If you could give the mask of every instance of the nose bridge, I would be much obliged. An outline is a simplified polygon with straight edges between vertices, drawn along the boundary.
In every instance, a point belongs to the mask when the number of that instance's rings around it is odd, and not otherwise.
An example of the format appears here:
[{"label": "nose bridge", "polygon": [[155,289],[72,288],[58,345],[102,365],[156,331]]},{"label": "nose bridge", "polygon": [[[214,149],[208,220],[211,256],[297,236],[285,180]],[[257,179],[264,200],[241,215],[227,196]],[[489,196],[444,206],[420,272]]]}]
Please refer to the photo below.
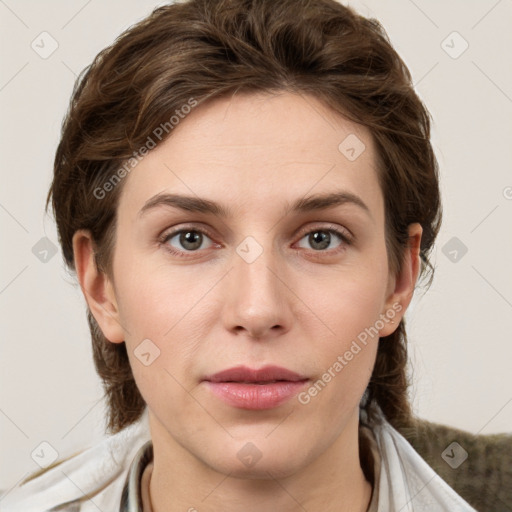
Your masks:
[{"label": "nose bridge", "polygon": [[250,295],[256,297],[261,294],[261,299],[270,300],[277,291],[275,269],[278,265],[277,258],[272,243],[272,235],[268,233],[264,235],[248,236],[236,247],[236,254],[234,260],[235,274],[239,289],[244,291],[247,296]]},{"label": "nose bridge", "polygon": [[237,328],[243,327],[249,331],[255,336],[260,336],[267,330],[277,325],[282,327],[287,323],[288,313],[284,296],[287,289],[278,277],[279,271],[282,267],[279,256],[273,249],[272,235],[268,233],[251,236],[247,236],[236,248],[236,252],[233,256],[233,269],[231,273],[232,284],[231,289],[231,307],[233,316],[231,320],[236,324]]}]

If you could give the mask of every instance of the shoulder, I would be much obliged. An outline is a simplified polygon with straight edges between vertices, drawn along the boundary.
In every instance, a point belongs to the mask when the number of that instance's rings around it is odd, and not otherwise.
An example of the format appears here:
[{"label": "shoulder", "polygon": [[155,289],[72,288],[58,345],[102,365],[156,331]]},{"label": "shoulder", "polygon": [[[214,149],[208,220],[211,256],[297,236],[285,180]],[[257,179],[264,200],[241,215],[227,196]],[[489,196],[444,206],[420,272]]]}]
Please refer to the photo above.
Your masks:
[{"label": "shoulder", "polygon": [[400,431],[410,444],[441,477],[462,496],[469,501],[478,509],[489,511],[498,511],[507,505],[512,511],[512,434],[508,433],[485,435],[468,432],[448,425],[440,424],[417,418],[414,425]]},{"label": "shoulder", "polygon": [[96,445],[85,449],[55,463],[51,466],[32,474],[0,499],[0,509],[4,512],[38,512],[51,511],[84,512],[90,510],[118,510],[123,488],[130,465],[137,451],[150,437],[145,414],[140,421],[105,439]]}]

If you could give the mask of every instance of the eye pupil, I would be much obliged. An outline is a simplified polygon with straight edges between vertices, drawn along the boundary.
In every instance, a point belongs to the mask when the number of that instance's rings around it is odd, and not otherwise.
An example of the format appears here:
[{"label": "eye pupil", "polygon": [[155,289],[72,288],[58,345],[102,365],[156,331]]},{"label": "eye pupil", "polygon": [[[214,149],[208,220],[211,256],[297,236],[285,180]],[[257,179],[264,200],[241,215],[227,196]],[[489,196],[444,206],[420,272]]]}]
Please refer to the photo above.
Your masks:
[{"label": "eye pupil", "polygon": [[[309,236],[311,245],[315,250],[319,250],[324,249],[328,247],[330,243],[330,233],[323,231],[313,231]],[[319,247],[315,247],[316,244],[319,244]]]}]

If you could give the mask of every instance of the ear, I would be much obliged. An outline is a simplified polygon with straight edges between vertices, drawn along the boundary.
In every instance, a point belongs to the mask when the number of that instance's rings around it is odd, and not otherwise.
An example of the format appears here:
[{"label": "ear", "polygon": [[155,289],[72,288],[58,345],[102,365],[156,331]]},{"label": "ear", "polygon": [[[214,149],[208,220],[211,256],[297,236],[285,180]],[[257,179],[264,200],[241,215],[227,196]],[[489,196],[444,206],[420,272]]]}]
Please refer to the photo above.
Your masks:
[{"label": "ear", "polygon": [[414,293],[416,282],[421,268],[420,249],[422,230],[422,226],[418,223],[410,224],[408,229],[409,237],[409,241],[404,253],[402,267],[399,273],[395,276],[390,275],[388,283],[387,296],[385,304],[385,308],[381,313],[389,319],[385,324],[383,328],[379,332],[379,337],[384,337],[391,334],[395,331],[403,317],[407,308],[411,301]]},{"label": "ear", "polygon": [[94,244],[90,232],[86,230],[77,230],[72,238],[75,267],[80,286],[90,310],[104,335],[110,341],[114,343],[120,343],[124,341],[124,332],[119,320],[119,313],[113,286],[108,276],[97,268],[94,251]]}]

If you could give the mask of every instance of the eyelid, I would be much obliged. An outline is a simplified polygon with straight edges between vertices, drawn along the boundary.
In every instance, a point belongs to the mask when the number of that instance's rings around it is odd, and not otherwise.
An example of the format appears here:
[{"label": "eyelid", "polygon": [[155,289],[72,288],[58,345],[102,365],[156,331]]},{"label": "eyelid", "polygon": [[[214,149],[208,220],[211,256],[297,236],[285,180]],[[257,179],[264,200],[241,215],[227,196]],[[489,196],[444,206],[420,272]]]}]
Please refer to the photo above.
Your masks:
[{"label": "eyelid", "polygon": [[211,239],[215,237],[209,230],[202,226],[192,225],[181,225],[175,229],[173,227],[169,230],[165,230],[158,238],[158,242],[164,243],[171,238],[180,233],[186,231],[194,231],[199,232],[206,235]]},{"label": "eyelid", "polygon": [[337,234],[347,243],[353,243],[355,240],[355,236],[350,230],[343,226],[335,224],[322,222],[318,220],[318,225],[312,226],[307,226],[303,228],[298,232],[297,236],[303,236],[315,231],[326,231],[333,232]]}]

